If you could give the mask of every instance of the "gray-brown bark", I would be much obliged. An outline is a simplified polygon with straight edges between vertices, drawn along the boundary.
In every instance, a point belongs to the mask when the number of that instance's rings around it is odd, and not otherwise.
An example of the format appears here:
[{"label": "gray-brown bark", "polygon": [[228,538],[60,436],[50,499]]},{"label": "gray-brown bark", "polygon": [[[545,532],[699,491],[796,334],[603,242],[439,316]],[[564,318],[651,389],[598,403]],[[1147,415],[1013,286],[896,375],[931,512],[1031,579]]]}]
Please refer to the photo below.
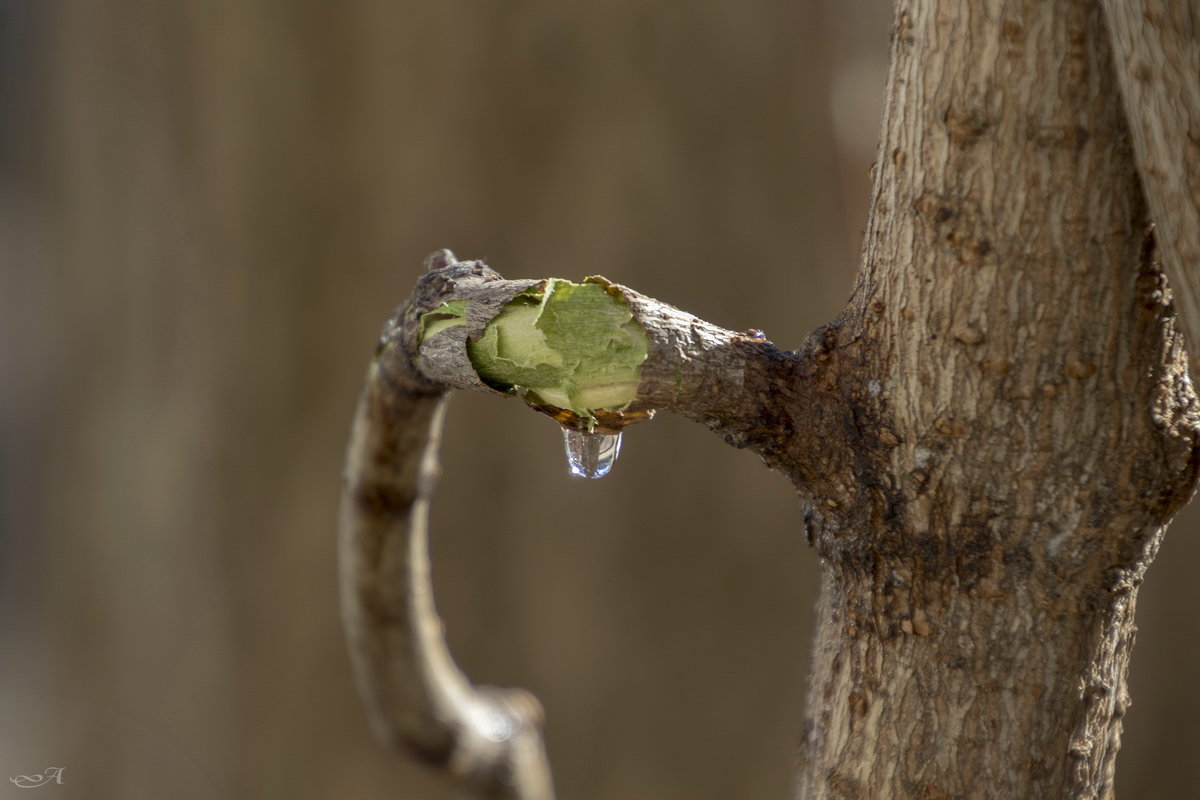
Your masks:
[{"label": "gray-brown bark", "polygon": [[809,476],[824,569],[800,791],[802,797],[1108,797],[1119,736],[1137,587],[1168,519],[1191,494],[1195,478],[1195,402],[1162,279],[1143,236],[1147,221],[1098,5],[1071,1],[1020,6],[955,2],[900,4],[894,27],[884,129],[863,266],[849,311],[834,329],[830,368],[850,420],[841,449]]},{"label": "gray-brown bark", "polygon": [[[863,266],[848,310],[794,353],[710,325],[618,286],[652,341],[637,407],[679,411],[756,453],[793,480],[806,505],[806,525],[823,563],[818,628],[798,789],[800,797],[1105,797],[1111,795],[1138,587],[1170,517],[1191,495],[1196,479],[1200,419],[1164,276],[1160,271],[1099,4],[1066,0],[1026,7],[947,0],[899,8],[894,26],[888,96]],[[421,373],[413,316],[446,300],[507,297],[529,283],[509,283],[474,263],[441,266],[425,276],[398,326],[389,326],[379,364],[395,358]],[[412,392],[481,387],[464,359],[433,357]],[[359,677],[386,682],[395,657],[373,650]],[[371,640],[391,616],[357,619],[351,609],[351,642]],[[349,516],[394,513],[360,499],[352,454]],[[405,707],[378,700],[384,717],[404,717]],[[390,600],[403,608],[416,602],[402,586]]]},{"label": "gray-brown bark", "polygon": [[[540,732],[542,712],[536,700],[525,691],[473,686],[456,666],[446,646],[434,604],[428,552],[428,507],[438,473],[437,453],[447,387],[435,384],[416,370],[414,355],[417,313],[428,309],[417,296],[387,324],[360,399],[348,451],[339,547],[343,618],[358,685],[365,699],[377,738],[392,747],[404,746],[424,760],[450,770],[475,797],[511,797],[523,800],[551,800],[550,776]],[[437,260],[435,253],[422,288],[433,289],[440,268],[453,269],[453,260]],[[487,290],[490,270],[462,270],[472,288]]]}]

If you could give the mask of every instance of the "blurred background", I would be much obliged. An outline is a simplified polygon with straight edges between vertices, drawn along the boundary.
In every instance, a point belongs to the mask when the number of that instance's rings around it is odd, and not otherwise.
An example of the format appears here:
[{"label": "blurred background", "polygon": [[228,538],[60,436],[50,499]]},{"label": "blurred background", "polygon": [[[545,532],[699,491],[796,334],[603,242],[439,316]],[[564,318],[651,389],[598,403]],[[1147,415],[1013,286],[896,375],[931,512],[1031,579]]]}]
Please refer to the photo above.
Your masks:
[{"label": "blurred background", "polygon": [[[440,781],[371,741],[345,657],[337,610],[334,534],[343,446],[366,362],[387,313],[410,292],[426,252],[445,246],[515,277],[604,275],[730,328],[760,328],[786,349],[841,309],[854,274],[884,80],[890,11],[884,0],[693,0],[689,3],[243,0],[0,1],[0,777],[64,767],[64,782],[29,791],[0,780],[0,797],[219,799],[450,798]],[[816,565],[788,482],[696,426],[667,416],[631,430],[613,474],[600,481],[569,480],[556,426],[513,401],[458,395],[452,404],[432,533],[436,592],[456,659],[475,682],[529,687],[547,707],[549,753],[563,799],[788,798],[801,719]],[[1130,797],[1188,796],[1200,783],[1197,517],[1193,507],[1173,527],[1144,591],[1119,784]]]}]

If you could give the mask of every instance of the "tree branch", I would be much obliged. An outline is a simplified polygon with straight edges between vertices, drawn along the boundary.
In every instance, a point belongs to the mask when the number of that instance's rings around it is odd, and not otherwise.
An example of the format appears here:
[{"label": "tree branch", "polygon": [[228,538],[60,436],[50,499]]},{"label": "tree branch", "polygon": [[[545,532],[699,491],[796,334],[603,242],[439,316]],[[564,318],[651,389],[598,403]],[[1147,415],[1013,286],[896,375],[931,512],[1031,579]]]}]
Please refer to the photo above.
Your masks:
[{"label": "tree branch", "polygon": [[[554,796],[540,732],[542,714],[536,699],[525,691],[473,686],[452,661],[433,602],[428,551],[428,507],[438,472],[437,455],[445,396],[453,387],[499,394],[484,383],[471,365],[466,348],[513,297],[543,281],[504,279],[481,262],[459,262],[446,250],[432,254],[413,294],[385,325],[357,410],[347,458],[341,513],[340,559],[343,617],[357,680],[378,738],[391,747],[403,746],[430,763],[445,768],[478,797],[548,800]],[[778,462],[792,426],[763,406],[763,398],[794,395],[792,376],[802,359],[779,351],[757,335],[729,332],[625,288],[596,277],[609,293],[625,301],[651,341],[634,405],[626,411],[673,410],[705,424],[735,446],[756,448],[768,461]],[[421,341],[421,316],[454,300],[467,302],[466,323]]]},{"label": "tree branch", "polygon": [[[803,360],[796,354],[781,352],[757,333],[738,333],[720,328],[676,308],[597,276],[585,280],[599,284],[628,306],[650,341],[649,355],[642,366],[636,401],[628,410],[664,410],[680,413],[721,433],[732,445],[770,451],[781,441],[778,419],[764,419],[763,397],[793,394],[794,378]],[[384,336],[396,339],[415,366],[416,371],[431,382],[446,387],[497,393],[482,382],[467,357],[466,341],[478,339],[504,304],[520,293],[545,281],[504,279],[480,261],[436,264],[419,282],[410,301],[414,318],[403,323],[403,330],[389,330]],[[453,301],[468,301],[467,323],[418,343],[416,316]]]}]

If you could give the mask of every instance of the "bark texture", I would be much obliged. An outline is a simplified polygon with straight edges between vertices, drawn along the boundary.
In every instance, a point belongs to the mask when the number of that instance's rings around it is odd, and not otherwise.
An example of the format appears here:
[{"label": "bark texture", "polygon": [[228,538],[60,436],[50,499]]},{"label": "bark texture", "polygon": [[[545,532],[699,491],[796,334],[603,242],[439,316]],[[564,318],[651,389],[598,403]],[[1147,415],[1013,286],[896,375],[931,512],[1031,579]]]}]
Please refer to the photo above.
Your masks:
[{"label": "bark texture", "polygon": [[847,314],[824,334],[822,383],[840,399],[841,426],[833,446],[796,455],[796,463],[812,463],[799,482],[811,496],[816,541],[825,565],[799,791],[801,797],[1109,797],[1122,717],[1137,588],[1165,524],[1193,490],[1196,460],[1195,400],[1162,275],[1153,260],[1145,209],[1098,4],[1064,0],[1039,4],[945,2],[900,4],[895,21],[884,128],[862,270]]}]

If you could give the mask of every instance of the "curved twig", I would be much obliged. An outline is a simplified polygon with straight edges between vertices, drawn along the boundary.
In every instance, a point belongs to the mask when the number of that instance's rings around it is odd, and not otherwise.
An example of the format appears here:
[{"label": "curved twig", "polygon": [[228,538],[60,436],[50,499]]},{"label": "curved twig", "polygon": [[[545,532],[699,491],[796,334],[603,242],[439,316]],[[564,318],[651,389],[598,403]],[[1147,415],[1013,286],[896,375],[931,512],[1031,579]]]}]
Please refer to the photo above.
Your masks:
[{"label": "curved twig", "polygon": [[[473,797],[551,800],[554,794],[540,731],[542,708],[529,692],[473,686],[455,664],[446,645],[432,595],[427,530],[428,507],[439,470],[437,458],[446,392],[416,372],[404,346],[405,324],[414,309],[411,301],[389,322],[370,370],[355,417],[346,463],[339,548],[343,619],[355,671],[377,738],[392,747],[406,747],[430,763],[449,768]],[[431,266],[446,266],[444,256]]]}]

